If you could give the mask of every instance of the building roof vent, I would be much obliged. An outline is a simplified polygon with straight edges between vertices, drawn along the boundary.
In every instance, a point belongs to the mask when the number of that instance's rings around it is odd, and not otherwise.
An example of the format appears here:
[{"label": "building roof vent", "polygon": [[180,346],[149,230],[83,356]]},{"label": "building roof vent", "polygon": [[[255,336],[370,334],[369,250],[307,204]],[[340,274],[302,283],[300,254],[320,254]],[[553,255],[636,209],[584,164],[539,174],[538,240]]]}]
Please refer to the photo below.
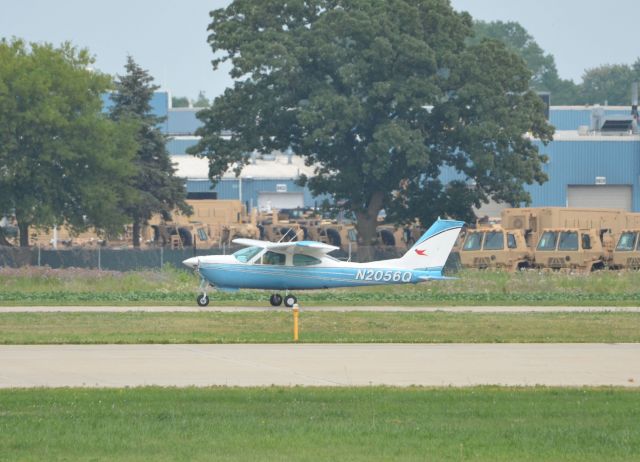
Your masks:
[{"label": "building roof vent", "polygon": [[609,115],[604,118],[601,125],[600,130],[603,134],[611,134],[615,135],[626,134],[631,134],[633,131],[633,127],[634,119],[631,115],[627,116],[623,115],[617,116]]}]

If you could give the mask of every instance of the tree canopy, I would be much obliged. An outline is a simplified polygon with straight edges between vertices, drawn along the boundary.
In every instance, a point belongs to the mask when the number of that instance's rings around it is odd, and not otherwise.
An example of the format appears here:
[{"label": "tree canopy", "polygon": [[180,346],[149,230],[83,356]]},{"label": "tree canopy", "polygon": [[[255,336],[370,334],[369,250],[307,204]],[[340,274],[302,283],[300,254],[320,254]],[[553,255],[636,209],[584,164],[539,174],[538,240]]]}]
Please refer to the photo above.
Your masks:
[{"label": "tree canopy", "polygon": [[583,81],[581,86],[580,103],[587,104],[602,104],[606,103],[614,105],[631,105],[631,82],[640,82],[640,58],[638,58],[633,65],[622,64],[610,65],[604,65],[594,68],[586,70],[583,76]]},{"label": "tree canopy", "polygon": [[118,207],[128,193],[127,185],[130,177],[135,171],[130,165],[136,146],[130,126],[111,121],[101,113],[102,104],[101,95],[110,85],[110,77],[88,69],[93,60],[86,49],[78,50],[67,42],[56,48],[50,44],[27,44],[20,39],[4,40],[0,40],[0,213],[15,216],[20,232],[20,246],[28,246],[29,230],[31,226],[46,228],[64,224],[74,229],[83,229],[89,226],[113,231],[126,222],[126,217]]},{"label": "tree canopy", "polygon": [[532,36],[518,22],[509,22],[495,21],[491,22],[475,21],[473,27],[474,35],[469,39],[469,43],[478,43],[484,39],[488,38],[497,40],[503,43],[511,50],[523,58],[532,74],[530,87],[539,91],[550,91],[552,104],[557,105],[600,104],[627,105],[631,102],[630,86],[632,82],[640,81],[640,57],[633,65],[623,64],[606,64],[585,70],[580,83],[576,84],[572,80],[560,79],[553,55],[545,53]]},{"label": "tree canopy", "polygon": [[206,93],[204,91],[200,91],[197,98],[193,103],[193,107],[200,108],[202,108],[209,107],[211,103],[209,99],[206,97]]},{"label": "tree canopy", "polygon": [[487,38],[497,40],[503,43],[511,50],[523,58],[532,74],[530,85],[532,89],[539,91],[551,91],[553,104],[576,104],[579,96],[579,87],[571,80],[560,79],[554,57],[544,51],[526,29],[516,22],[510,22],[496,21],[488,22],[476,20],[473,27],[474,36],[470,39],[470,43],[477,43]]},{"label": "tree canopy", "polygon": [[[264,1],[236,0],[226,8],[212,11],[209,41],[215,56],[214,67],[230,60],[235,84],[198,115],[205,124],[197,133],[203,137],[191,153],[209,158],[209,176],[215,181],[234,163],[238,172],[254,152],[291,149],[315,167],[315,177],[301,178],[315,194],[327,193],[356,215],[359,245],[373,243],[377,216],[383,208],[394,217],[409,221],[417,215],[425,221],[437,214],[468,217],[472,206],[492,197],[516,203],[529,200],[522,184],[546,180],[540,166],[544,158],[525,134],[530,133],[547,143],[553,131],[544,118],[542,101],[528,87],[531,75],[524,61],[498,41],[486,40],[469,45],[473,25],[470,15],[454,11],[447,0],[370,0]],[[458,180],[446,185],[438,180],[442,169],[453,171]]]},{"label": "tree canopy", "polygon": [[172,100],[172,105],[171,103],[172,108],[186,108],[190,106],[190,102],[188,98],[186,97],[178,97],[174,96],[170,99]]},{"label": "tree canopy", "polygon": [[110,109],[110,117],[114,120],[133,124],[136,128],[136,138],[138,145],[133,161],[137,174],[132,178],[130,185],[134,192],[122,206],[133,225],[133,243],[136,248],[140,245],[140,226],[148,221],[154,213],[160,213],[167,219],[176,208],[184,213],[191,214],[191,209],[185,202],[186,192],[183,180],[175,177],[175,170],[166,147],[166,138],[157,126],[163,119],[153,115],[150,102],[154,91],[159,87],[152,83],[154,79],[129,56],[125,67],[126,73],[116,79],[115,90],[111,95],[112,105]]}]

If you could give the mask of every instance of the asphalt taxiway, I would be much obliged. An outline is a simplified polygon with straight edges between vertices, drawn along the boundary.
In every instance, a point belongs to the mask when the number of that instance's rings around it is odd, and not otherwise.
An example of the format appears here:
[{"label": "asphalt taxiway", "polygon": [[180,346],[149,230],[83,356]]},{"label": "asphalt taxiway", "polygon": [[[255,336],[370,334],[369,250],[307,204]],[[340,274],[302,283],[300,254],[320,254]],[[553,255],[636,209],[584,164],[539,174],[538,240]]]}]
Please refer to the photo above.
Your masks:
[{"label": "asphalt taxiway", "polygon": [[126,387],[152,385],[169,386],[265,386],[273,385],[354,386],[386,385],[393,386],[469,386],[490,384],[516,386],[640,386],[640,344],[240,344],[226,345],[32,345],[0,346],[0,387]]}]

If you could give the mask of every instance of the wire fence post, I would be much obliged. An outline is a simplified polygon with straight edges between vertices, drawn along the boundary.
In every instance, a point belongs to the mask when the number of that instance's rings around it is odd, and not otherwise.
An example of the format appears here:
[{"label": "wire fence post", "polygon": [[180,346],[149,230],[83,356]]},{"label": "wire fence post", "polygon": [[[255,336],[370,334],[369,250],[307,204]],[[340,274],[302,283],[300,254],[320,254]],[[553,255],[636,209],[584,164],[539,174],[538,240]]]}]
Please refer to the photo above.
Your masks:
[{"label": "wire fence post", "polygon": [[164,268],[163,267],[163,258],[164,260],[163,251],[164,247],[160,247],[160,269]]},{"label": "wire fence post", "polygon": [[99,246],[97,247],[98,251],[98,268],[101,272],[101,247]]},{"label": "wire fence post", "polygon": [[40,243],[38,243],[37,250],[38,250],[37,259],[37,266],[40,267],[41,265],[41,252]]}]

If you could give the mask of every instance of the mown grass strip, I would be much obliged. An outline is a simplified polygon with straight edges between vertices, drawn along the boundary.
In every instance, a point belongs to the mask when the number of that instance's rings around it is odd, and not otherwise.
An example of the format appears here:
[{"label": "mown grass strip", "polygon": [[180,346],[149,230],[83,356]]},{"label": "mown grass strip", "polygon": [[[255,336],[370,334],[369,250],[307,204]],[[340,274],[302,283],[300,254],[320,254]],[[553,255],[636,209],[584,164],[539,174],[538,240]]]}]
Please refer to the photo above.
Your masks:
[{"label": "mown grass strip", "polygon": [[[297,293],[302,304],[329,305],[341,304],[362,305],[402,305],[445,306],[468,305],[583,305],[634,306],[640,304],[640,272],[601,272],[589,274],[541,273],[530,271],[517,273],[465,271],[458,274],[458,280],[403,286],[392,286],[301,292]],[[0,268],[0,305],[154,305],[158,304],[195,305],[197,279],[189,273],[169,268],[162,271],[121,272],[73,269],[55,270],[44,268],[30,268],[16,269]],[[244,290],[237,293],[212,292],[212,304],[231,305],[266,305],[269,293],[265,291]]]},{"label": "mown grass strip", "polygon": [[[594,294],[588,293],[576,294],[554,293],[513,293],[509,294],[491,293],[463,293],[437,294],[393,291],[385,293],[363,289],[358,290],[298,293],[301,302],[314,305],[349,305],[372,306],[388,305],[403,306],[482,306],[490,305],[503,306],[519,305],[532,306],[638,306],[640,302],[640,292],[613,294]],[[169,305],[188,306],[195,305],[195,293],[156,291],[102,292],[33,292],[29,293],[9,292],[0,292],[0,305],[9,306],[54,305],[113,305],[117,306],[134,305]],[[237,294],[214,292],[210,293],[212,306],[268,306],[268,293],[264,291],[244,291]]]},{"label": "mown grass strip", "polygon": [[[320,343],[344,342],[363,343],[375,342],[418,343],[564,343],[586,342],[595,343],[640,342],[640,316],[636,313],[465,313],[315,312],[302,312],[300,319],[300,338],[301,342]],[[212,312],[166,313],[125,312],[120,313],[0,313],[0,344],[91,344],[120,343],[124,344],[149,343],[282,343],[292,341],[292,314],[285,312],[258,312],[226,313]]]},{"label": "mown grass strip", "polygon": [[483,388],[460,389],[390,388],[270,388],[247,389],[220,388],[188,389],[139,388],[135,389],[56,389],[0,390],[0,459],[32,461],[49,460],[118,460],[123,461],[208,460],[245,461],[297,460],[339,460],[362,461],[386,460],[475,461],[635,461],[640,451],[640,391],[627,389]]}]

